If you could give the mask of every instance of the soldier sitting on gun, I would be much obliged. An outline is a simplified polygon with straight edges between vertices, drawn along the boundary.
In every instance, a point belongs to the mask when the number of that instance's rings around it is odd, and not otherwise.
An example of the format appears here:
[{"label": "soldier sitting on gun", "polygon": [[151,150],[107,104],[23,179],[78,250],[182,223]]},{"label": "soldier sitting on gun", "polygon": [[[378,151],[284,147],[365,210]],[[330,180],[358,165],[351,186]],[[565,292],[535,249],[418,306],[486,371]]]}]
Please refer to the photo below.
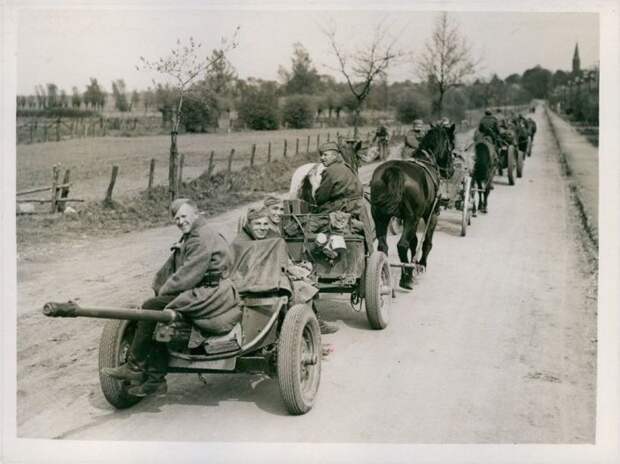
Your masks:
[{"label": "soldier sitting on gun", "polygon": [[[232,255],[227,242],[222,235],[207,226],[205,219],[200,216],[195,202],[188,199],[176,199],[171,206],[171,213],[182,235],[172,254],[156,275],[153,286],[156,296],[145,301],[141,308],[155,310],[172,309],[182,313],[201,331],[217,334],[228,333],[241,318],[237,292],[228,277],[232,263]],[[165,377],[168,363],[167,345],[153,341],[153,335],[156,325],[156,321],[139,321],[128,354],[126,363],[116,368],[103,368],[102,373],[111,377],[131,381],[139,384],[129,387],[128,394],[140,397],[156,393],[166,393]]]}]

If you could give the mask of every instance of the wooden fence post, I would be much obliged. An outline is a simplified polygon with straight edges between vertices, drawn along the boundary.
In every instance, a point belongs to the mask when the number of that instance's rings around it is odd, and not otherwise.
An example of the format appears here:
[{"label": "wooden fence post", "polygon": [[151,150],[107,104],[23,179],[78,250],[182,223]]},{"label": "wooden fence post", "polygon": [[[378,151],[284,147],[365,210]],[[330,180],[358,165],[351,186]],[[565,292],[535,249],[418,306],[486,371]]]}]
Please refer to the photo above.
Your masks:
[{"label": "wooden fence post", "polygon": [[59,167],[55,165],[52,169],[52,177],[51,200],[51,205],[50,212],[55,213],[57,209],[57,205],[58,191],[57,187],[59,178]]},{"label": "wooden fence post", "polygon": [[287,139],[284,140],[283,155],[285,159],[287,156]]},{"label": "wooden fence post", "polygon": [[228,160],[227,172],[230,173],[232,168],[232,163],[235,152],[235,149],[233,148],[230,153]]},{"label": "wooden fence post", "polygon": [[330,132],[328,132],[327,135],[327,142],[331,141],[330,140]]},{"label": "wooden fence post", "polygon": [[88,135],[88,121],[86,121],[84,125],[84,137],[86,138]]},{"label": "wooden fence post", "polygon": [[46,120],[44,127],[44,141],[47,142],[48,142],[48,125]]},{"label": "wooden fence post", "polygon": [[184,161],[184,153],[181,153],[179,159],[178,181],[178,184],[177,184],[179,187],[180,188],[182,184],[183,173]]},{"label": "wooden fence post", "polygon": [[256,149],[256,144],[253,144],[251,148],[250,163],[250,167],[253,167],[254,165]]},{"label": "wooden fence post", "polygon": [[310,151],[310,135],[308,135],[307,138],[306,150],[306,154],[308,154]]},{"label": "wooden fence post", "polygon": [[155,167],[156,161],[153,157],[150,162],[149,171],[149,176],[147,190],[149,194],[149,197],[151,194],[151,190],[153,186],[154,176]]},{"label": "wooden fence post", "polygon": [[317,150],[317,152],[319,152],[320,142],[320,134],[321,133],[317,134],[316,144]]},{"label": "wooden fence post", "polygon": [[270,140],[268,143],[267,160],[267,162],[270,163],[271,161],[271,151],[272,145]]},{"label": "wooden fence post", "polygon": [[112,169],[111,179],[109,184],[104,202],[105,205],[110,206],[112,203],[112,196],[113,190],[116,180],[118,173],[119,167],[115,164]]},{"label": "wooden fence post", "polygon": [[34,126],[31,122],[30,127],[30,143],[32,144],[34,140]]},{"label": "wooden fence post", "polygon": [[209,178],[213,174],[214,162],[214,158],[215,152],[212,150],[210,154],[208,167],[207,172],[207,177]]},{"label": "wooden fence post", "polygon": [[101,135],[106,136],[107,134],[107,119],[103,118],[102,119],[102,128],[103,134]]},{"label": "wooden fence post", "polygon": [[299,153],[299,138],[296,138],[296,144],[295,151],[295,155],[298,155]]},{"label": "wooden fence post", "polygon": [[56,122],[56,141],[59,142],[60,140],[60,126],[61,120],[59,117]]},{"label": "wooden fence post", "polygon": [[[64,199],[68,197],[69,191],[70,173],[70,169],[66,169],[65,174],[63,180],[63,186],[60,190],[60,199]],[[66,208],[66,201],[59,201],[57,208],[58,212],[64,212]]]}]

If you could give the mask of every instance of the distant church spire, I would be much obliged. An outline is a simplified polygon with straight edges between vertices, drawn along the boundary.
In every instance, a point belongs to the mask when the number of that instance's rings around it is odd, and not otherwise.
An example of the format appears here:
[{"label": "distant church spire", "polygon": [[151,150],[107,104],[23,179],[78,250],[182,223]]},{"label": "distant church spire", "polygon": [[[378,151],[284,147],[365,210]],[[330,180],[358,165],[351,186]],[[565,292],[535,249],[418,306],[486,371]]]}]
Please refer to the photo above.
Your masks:
[{"label": "distant church spire", "polygon": [[578,43],[576,43],[572,62],[572,72],[575,76],[576,75],[580,73],[580,59],[579,54]]}]

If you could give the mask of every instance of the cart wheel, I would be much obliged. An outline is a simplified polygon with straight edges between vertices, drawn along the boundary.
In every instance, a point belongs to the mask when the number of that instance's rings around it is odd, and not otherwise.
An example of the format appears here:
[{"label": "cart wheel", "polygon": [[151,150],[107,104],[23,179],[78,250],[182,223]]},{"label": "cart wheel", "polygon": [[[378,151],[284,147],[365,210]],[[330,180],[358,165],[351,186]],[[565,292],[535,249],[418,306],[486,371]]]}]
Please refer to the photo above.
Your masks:
[{"label": "cart wheel", "polygon": [[127,392],[129,386],[129,382],[112,378],[101,373],[102,369],[108,367],[117,367],[127,361],[127,354],[136,329],[136,322],[123,320],[109,320],[105,325],[100,339],[99,350],[99,378],[102,391],[107,401],[113,406],[118,409],[124,409],[132,406],[139,402],[142,398],[130,395]]},{"label": "cart wheel", "polygon": [[377,330],[387,327],[389,320],[389,310],[391,305],[392,291],[392,283],[389,265],[387,257],[383,252],[376,251],[372,253],[367,261],[364,281],[365,289],[365,303],[368,322],[371,328]]},{"label": "cart wheel", "polygon": [[507,159],[507,171],[508,179],[510,186],[515,184],[514,174],[515,166],[515,149],[512,145],[508,148]]},{"label": "cart wheel", "polygon": [[461,236],[466,236],[466,232],[467,226],[471,224],[472,207],[471,188],[471,177],[466,177],[464,181],[463,194],[462,216],[461,227]]},{"label": "cart wheel", "polygon": [[517,159],[516,168],[517,178],[521,178],[523,174],[525,152],[521,152],[521,151],[517,149]]},{"label": "cart wheel", "polygon": [[310,307],[302,304],[298,304],[289,309],[283,321],[278,342],[277,363],[277,370],[280,392],[288,412],[297,415],[306,413],[312,408],[319,385],[321,368],[321,339],[318,321]]}]

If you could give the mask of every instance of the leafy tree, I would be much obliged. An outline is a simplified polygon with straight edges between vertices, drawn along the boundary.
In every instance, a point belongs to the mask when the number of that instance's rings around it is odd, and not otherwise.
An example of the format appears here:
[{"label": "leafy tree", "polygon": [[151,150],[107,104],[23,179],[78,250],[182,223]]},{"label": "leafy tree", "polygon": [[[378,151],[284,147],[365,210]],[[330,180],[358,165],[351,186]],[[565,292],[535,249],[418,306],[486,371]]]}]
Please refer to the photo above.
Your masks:
[{"label": "leafy tree", "polygon": [[284,93],[287,95],[302,94],[314,94],[318,92],[321,86],[321,78],[313,65],[308,52],[301,43],[297,42],[293,46],[294,48],[291,63],[291,70],[289,71],[282,67],[278,71],[281,78],[284,83]]},{"label": "leafy tree", "polygon": [[287,98],[282,109],[282,118],[283,122],[287,123],[289,127],[298,129],[301,128],[308,128],[313,126],[314,120],[315,107],[311,98],[303,95],[294,95]]},{"label": "leafy tree", "polygon": [[201,95],[197,89],[196,91],[191,92],[191,96],[187,96],[181,112],[181,123],[187,132],[207,132],[207,127],[216,125],[218,107],[216,98],[212,93],[206,92]]},{"label": "leafy tree", "polygon": [[47,86],[47,107],[52,108],[56,107],[59,105],[58,96],[58,88],[56,84],[52,83],[48,83]]},{"label": "leafy tree", "polygon": [[451,88],[461,85],[466,78],[474,73],[476,64],[472,58],[469,45],[465,37],[461,35],[457,24],[450,21],[447,13],[443,12],[437,18],[431,38],[425,43],[425,49],[417,59],[417,69],[419,77],[426,79],[432,92],[437,95],[434,105],[437,115],[442,116],[444,96]]},{"label": "leafy tree", "polygon": [[561,85],[567,85],[571,78],[571,74],[562,70],[557,70],[553,75],[551,81],[551,86],[553,87],[557,87]]},{"label": "leafy tree", "polygon": [[519,84],[521,80],[521,76],[519,74],[515,73],[514,73],[510,75],[503,81],[508,84]]},{"label": "leafy tree", "polygon": [[103,108],[105,104],[106,97],[104,91],[99,85],[96,78],[90,78],[90,82],[88,86],[87,84],[86,90],[83,95],[83,100],[86,106],[89,106],[93,109]]},{"label": "leafy tree", "polygon": [[39,85],[35,86],[35,91],[36,95],[37,105],[39,109],[43,109],[46,108],[47,104],[47,99],[46,88],[42,85]]},{"label": "leafy tree", "polygon": [[424,119],[428,117],[430,113],[430,101],[422,95],[413,91],[409,91],[400,97],[397,103],[396,112],[397,119],[404,124],[411,124],[416,119]]},{"label": "leafy tree", "polygon": [[552,75],[550,71],[541,67],[539,64],[533,68],[526,70],[523,74],[521,81],[523,87],[535,98],[546,98],[550,89],[552,79]]},{"label": "leafy tree", "polygon": [[140,98],[139,94],[137,90],[134,90],[131,95],[130,106],[129,110],[134,112],[140,100]]},{"label": "leafy tree", "polygon": [[148,111],[148,107],[149,108],[156,105],[156,95],[152,88],[148,87],[146,91],[143,92],[142,100],[143,100],[144,109],[145,115]]},{"label": "leafy tree", "polygon": [[61,89],[59,97],[59,106],[66,108],[68,105],[68,100],[66,92],[64,89]]},{"label": "leafy tree", "polygon": [[116,109],[121,112],[125,112],[129,111],[129,104],[127,99],[126,90],[126,85],[123,79],[119,79],[112,82],[112,92],[115,104]]},{"label": "leafy tree", "polygon": [[74,86],[72,89],[71,106],[75,109],[79,109],[82,103],[82,99],[79,92],[78,88]]},{"label": "leafy tree", "polygon": [[164,124],[168,123],[172,124],[173,120],[173,112],[177,99],[176,90],[166,83],[166,85],[158,84],[154,93],[154,99],[155,105],[162,116],[162,120]]},{"label": "leafy tree", "polygon": [[262,83],[262,85],[242,85],[241,98],[238,108],[238,113],[241,120],[249,127],[255,130],[273,130],[278,128],[278,103],[275,83]]}]

